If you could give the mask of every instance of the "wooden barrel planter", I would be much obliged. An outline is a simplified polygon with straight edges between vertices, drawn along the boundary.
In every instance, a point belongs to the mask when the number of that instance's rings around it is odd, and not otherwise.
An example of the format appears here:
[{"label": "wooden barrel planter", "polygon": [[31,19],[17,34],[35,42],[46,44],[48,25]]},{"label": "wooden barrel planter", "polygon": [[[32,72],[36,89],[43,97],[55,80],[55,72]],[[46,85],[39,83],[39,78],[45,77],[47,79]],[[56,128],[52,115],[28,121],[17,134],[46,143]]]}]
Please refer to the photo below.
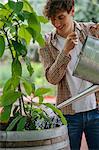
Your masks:
[{"label": "wooden barrel planter", "polygon": [[24,132],[18,131],[0,131],[0,150],[70,150],[69,141],[67,126],[64,126],[63,124],[63,126],[51,129],[40,130],[28,131],[22,131]]}]

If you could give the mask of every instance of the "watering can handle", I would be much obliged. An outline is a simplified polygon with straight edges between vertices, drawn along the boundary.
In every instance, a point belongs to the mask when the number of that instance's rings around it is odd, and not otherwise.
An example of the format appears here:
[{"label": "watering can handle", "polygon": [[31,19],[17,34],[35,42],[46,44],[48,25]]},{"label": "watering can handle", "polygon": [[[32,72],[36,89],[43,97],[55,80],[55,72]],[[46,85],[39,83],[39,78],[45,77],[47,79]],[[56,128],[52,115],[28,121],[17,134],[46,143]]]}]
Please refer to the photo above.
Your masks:
[{"label": "watering can handle", "polygon": [[94,85],[88,88],[82,92],[75,96],[70,98],[71,99],[68,99],[60,104],[56,106],[58,107],[56,108],[62,108],[69,105],[74,102],[80,100],[80,99],[85,97],[89,95],[98,91],[99,91],[99,85]]}]

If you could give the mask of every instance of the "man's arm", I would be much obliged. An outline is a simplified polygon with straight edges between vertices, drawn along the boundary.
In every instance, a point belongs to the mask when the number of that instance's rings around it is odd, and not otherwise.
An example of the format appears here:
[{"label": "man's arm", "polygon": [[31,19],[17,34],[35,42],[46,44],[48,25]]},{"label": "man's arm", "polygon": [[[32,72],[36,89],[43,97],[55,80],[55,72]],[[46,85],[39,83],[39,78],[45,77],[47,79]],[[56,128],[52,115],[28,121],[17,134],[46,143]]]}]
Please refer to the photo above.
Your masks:
[{"label": "man's arm", "polygon": [[99,38],[99,23],[96,23],[91,22],[87,23],[80,23],[80,25],[83,31],[84,30],[86,34],[87,35],[91,35],[97,38]]},{"label": "man's arm", "polygon": [[45,71],[45,75],[49,83],[50,81],[50,83],[55,85],[58,84],[65,74],[66,73],[66,69],[67,65],[71,59],[71,58],[70,56],[65,54],[64,50],[63,49],[61,53],[60,51],[56,58],[56,60],[53,59],[49,46],[48,45],[44,48],[40,49],[39,54],[40,54],[41,62],[43,63]]},{"label": "man's arm", "polygon": [[[46,47],[42,49],[40,49],[40,53],[41,59],[44,65],[45,70],[45,74],[47,79],[50,83],[55,84],[55,85],[59,83],[65,74],[66,73],[66,69],[68,64],[71,59],[71,55],[70,57],[69,53],[74,47],[74,46],[78,44],[78,37],[77,33],[73,32],[71,33],[67,36],[65,44],[63,50],[61,52],[57,51],[59,52],[58,55],[56,51],[56,49],[51,43],[50,37],[47,37],[46,43]],[[54,53],[58,57],[54,56],[57,58],[53,58]]]}]

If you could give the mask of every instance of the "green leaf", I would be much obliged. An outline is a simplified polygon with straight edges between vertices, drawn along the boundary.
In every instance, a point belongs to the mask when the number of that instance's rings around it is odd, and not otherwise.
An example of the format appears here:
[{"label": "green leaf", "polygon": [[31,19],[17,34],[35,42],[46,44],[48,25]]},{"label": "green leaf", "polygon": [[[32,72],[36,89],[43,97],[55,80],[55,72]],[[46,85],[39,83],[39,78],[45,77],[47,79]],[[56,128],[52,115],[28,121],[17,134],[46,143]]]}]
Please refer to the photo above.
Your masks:
[{"label": "green leaf", "polygon": [[0,8],[6,9],[6,8],[1,2],[0,4]]},{"label": "green leaf", "polygon": [[22,74],[22,68],[21,64],[18,59],[14,59],[12,63],[12,74],[13,78],[15,76],[21,76]]},{"label": "green leaf", "polygon": [[16,5],[14,9],[15,12],[18,13],[22,10],[23,6],[23,2],[19,2],[21,1],[17,2],[16,1]]},{"label": "green leaf", "polygon": [[27,0],[24,0],[23,6],[23,10],[29,12],[33,12],[33,9]]},{"label": "green leaf", "polygon": [[16,77],[18,76],[14,76],[7,81],[6,82],[3,89],[3,94],[4,94],[9,90],[15,90],[19,84],[20,78]]},{"label": "green leaf", "polygon": [[14,76],[11,78],[13,87],[14,87],[14,89],[15,91],[18,86],[20,82],[20,80],[19,76],[15,76],[17,75]]},{"label": "green leaf", "polygon": [[3,90],[3,94],[4,94],[9,90],[14,90],[14,88],[12,84],[12,78],[9,78],[11,79],[7,80],[4,86]]},{"label": "green leaf", "polygon": [[8,3],[8,4],[11,9],[15,9],[14,8],[16,4],[14,1],[9,0]]},{"label": "green leaf", "polygon": [[42,103],[44,99],[43,96],[39,96],[39,103],[41,104]]},{"label": "green leaf", "polygon": [[5,49],[5,42],[4,37],[0,35],[0,56],[1,58],[3,54]]},{"label": "green leaf", "polygon": [[25,90],[28,95],[31,95],[32,91],[32,86],[30,82],[29,84],[29,82],[25,80],[23,83]]},{"label": "green leaf", "polygon": [[27,65],[27,69],[29,73],[30,77],[31,77],[34,71],[32,65],[31,67],[31,63],[29,64],[25,64]]},{"label": "green leaf", "polygon": [[37,33],[33,28],[27,27],[26,29],[31,35],[34,40],[35,40],[38,35],[38,31]]},{"label": "green leaf", "polygon": [[34,95],[37,96],[41,96],[51,91],[50,90],[49,88],[39,88],[35,91]]},{"label": "green leaf", "polygon": [[18,34],[20,38],[25,39],[26,43],[29,44],[32,37],[30,33],[28,32],[26,28],[28,27],[25,25],[21,25],[20,29],[19,30]]},{"label": "green leaf", "polygon": [[35,85],[36,84],[32,83],[32,93],[36,92],[35,91]]},{"label": "green leaf", "polygon": [[11,9],[16,13],[18,13],[22,10],[23,6],[23,2],[16,2],[9,0],[8,4]]},{"label": "green leaf", "polygon": [[10,117],[12,106],[13,105],[8,105],[10,106],[5,106],[3,109],[3,111],[0,115],[0,122],[4,123],[8,122],[8,121]]},{"label": "green leaf", "polygon": [[38,16],[39,21],[43,23],[44,23],[44,24],[49,22],[47,18],[46,20],[46,18],[42,16]]},{"label": "green leaf", "polygon": [[40,31],[41,33],[41,26],[36,14],[37,13],[32,13],[29,18],[28,20],[28,24],[30,28],[32,28],[39,33]]},{"label": "green leaf", "polygon": [[8,19],[5,23],[5,26],[11,28],[12,28],[12,22],[9,20]]},{"label": "green leaf", "polygon": [[25,18],[22,13],[21,11],[19,14],[18,12],[18,17],[22,22],[23,20],[24,22]]},{"label": "green leaf", "polygon": [[27,118],[26,117],[22,117],[19,121],[17,125],[17,131],[23,131],[23,129],[24,129]]},{"label": "green leaf", "polygon": [[1,19],[5,19],[5,15],[7,19],[11,13],[9,10],[5,9],[0,9],[0,17]]},{"label": "green leaf", "polygon": [[59,115],[61,120],[64,125],[68,124],[67,123],[67,122],[61,111],[52,104],[48,103],[43,103],[44,105],[50,108],[58,115]]},{"label": "green leaf", "polygon": [[43,35],[39,34],[36,39],[36,40],[42,48],[42,46],[45,46],[45,41],[42,36]]},{"label": "green leaf", "polygon": [[6,130],[7,131],[11,131],[17,123],[22,117],[23,116],[17,116],[9,125]]},{"label": "green leaf", "polygon": [[0,107],[2,107],[7,106],[13,104],[19,97],[20,99],[21,93],[20,92],[16,92],[12,90],[10,90],[8,91],[1,96],[0,99]]},{"label": "green leaf", "polygon": [[25,20],[29,19],[29,18],[31,14],[30,12],[26,11],[22,11],[21,13],[23,17],[24,15],[24,19],[27,19]]},{"label": "green leaf", "polygon": [[22,55],[23,57],[26,56],[27,52],[27,50],[25,46],[26,45],[21,44],[21,41],[20,43],[16,41],[12,40],[12,44],[17,53],[18,56]]},{"label": "green leaf", "polygon": [[30,58],[26,56],[25,59],[24,59],[27,66],[27,69],[30,75],[31,77],[34,71],[30,61]]},{"label": "green leaf", "polygon": [[5,22],[0,21],[0,29],[3,27],[4,23]]}]

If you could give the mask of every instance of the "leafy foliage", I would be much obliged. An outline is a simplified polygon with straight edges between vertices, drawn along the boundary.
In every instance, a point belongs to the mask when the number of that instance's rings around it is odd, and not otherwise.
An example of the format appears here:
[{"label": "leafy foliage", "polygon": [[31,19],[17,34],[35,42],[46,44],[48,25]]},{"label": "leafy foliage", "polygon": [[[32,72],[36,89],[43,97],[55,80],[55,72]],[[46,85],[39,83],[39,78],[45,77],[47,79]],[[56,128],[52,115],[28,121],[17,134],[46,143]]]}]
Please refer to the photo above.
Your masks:
[{"label": "leafy foliage", "polygon": [[[16,113],[14,117],[14,118],[10,124],[7,128],[6,130],[8,131],[15,130],[19,131],[28,130],[37,130],[53,128],[61,126],[63,124],[65,124],[66,126],[67,123],[64,117],[63,116],[61,111],[56,108],[56,107],[51,104],[46,103],[41,105],[42,104],[35,103],[35,105],[32,105],[32,108],[29,104],[27,105],[26,103],[25,107],[26,111],[28,114],[28,116],[22,116]],[[31,111],[31,116],[30,114]]]},{"label": "leafy foliage", "polygon": [[[48,21],[42,16],[38,16],[27,0],[13,1],[15,0],[8,0],[8,2],[4,5],[0,3],[0,57],[2,57],[5,51],[6,47],[7,47],[10,52],[12,58],[11,69],[11,76],[5,84],[3,89],[3,93],[0,97],[0,107],[3,107],[3,113],[1,113],[0,118],[0,122],[8,122],[9,120],[13,104],[15,102],[19,99],[19,106],[14,108],[13,113],[14,118],[13,119],[7,130],[11,130],[17,125],[16,131],[17,129],[18,131],[27,129],[27,124],[29,120],[29,129],[39,129],[36,124],[38,124],[37,122],[43,119],[45,121],[44,122],[49,120],[50,124],[49,128],[53,126],[50,125],[52,124],[49,117],[38,106],[42,105],[44,97],[44,94],[48,93],[50,89],[44,88],[40,88],[36,89],[35,84],[28,79],[27,79],[22,76],[23,66],[22,67],[23,62],[25,62],[30,76],[31,77],[34,71],[31,64],[30,60],[27,56],[28,51],[27,47],[31,40],[34,42],[36,41],[38,42],[40,46],[44,46],[44,40],[41,33],[41,22],[45,23]],[[39,103],[35,104],[30,100],[31,101],[29,106],[25,107],[24,97],[31,96],[31,94],[35,97],[39,97]],[[60,112],[55,108],[48,105],[54,112],[62,118],[62,123],[65,123],[64,118]],[[37,108],[33,107],[37,104]],[[45,128],[43,124],[40,125]],[[34,120],[35,124],[32,124]]]}]

